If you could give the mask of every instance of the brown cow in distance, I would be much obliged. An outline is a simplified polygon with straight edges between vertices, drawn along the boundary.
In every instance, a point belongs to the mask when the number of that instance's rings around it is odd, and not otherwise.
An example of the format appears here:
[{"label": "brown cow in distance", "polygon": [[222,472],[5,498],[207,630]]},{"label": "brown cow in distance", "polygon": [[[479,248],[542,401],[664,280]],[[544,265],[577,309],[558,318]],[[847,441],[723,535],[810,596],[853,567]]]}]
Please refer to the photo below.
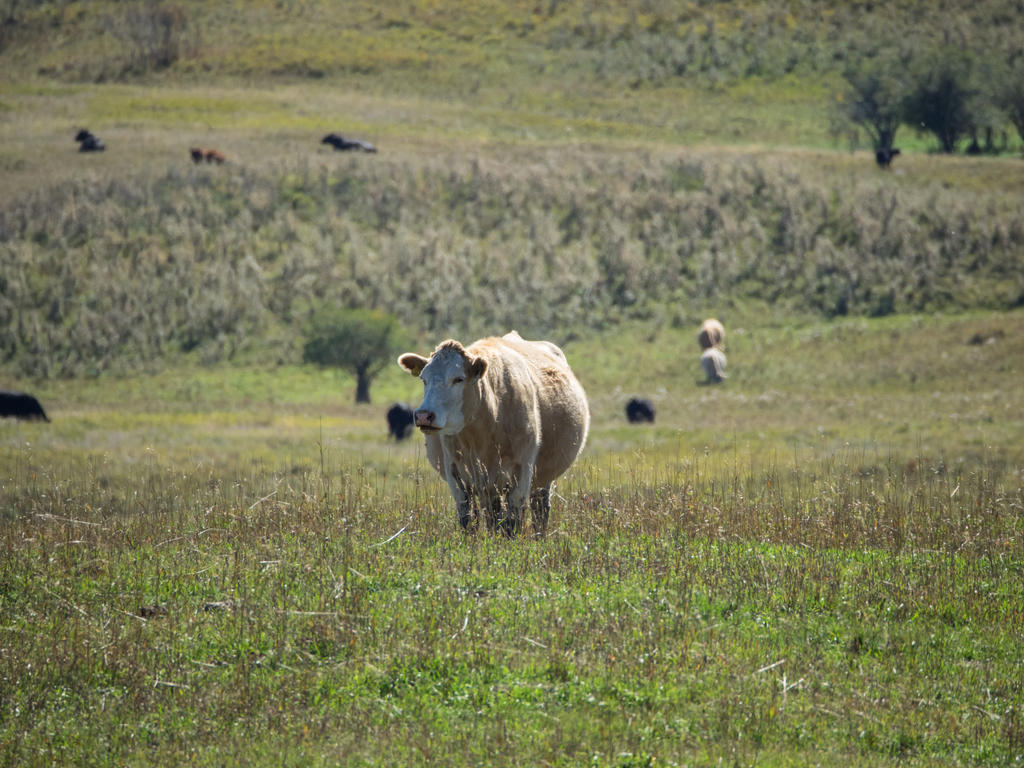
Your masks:
[{"label": "brown cow in distance", "polygon": [[223,164],[226,160],[226,156],[218,150],[212,149],[205,149],[193,147],[189,149],[190,156],[194,163],[199,164],[204,161],[210,163]]}]

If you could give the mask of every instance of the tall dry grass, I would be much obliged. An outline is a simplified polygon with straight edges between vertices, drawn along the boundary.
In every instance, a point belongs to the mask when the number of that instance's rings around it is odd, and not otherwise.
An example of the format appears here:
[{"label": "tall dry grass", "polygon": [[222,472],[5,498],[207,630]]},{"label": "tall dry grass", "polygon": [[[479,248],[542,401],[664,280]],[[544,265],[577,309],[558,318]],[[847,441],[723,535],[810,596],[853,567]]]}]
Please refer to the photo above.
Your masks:
[{"label": "tall dry grass", "polygon": [[549,536],[539,541],[460,533],[446,490],[416,462],[396,461],[386,475],[348,457],[300,470],[268,464],[192,468],[159,459],[127,466],[106,459],[79,465],[36,451],[3,466],[0,591],[0,755],[14,763],[168,764],[186,762],[389,765],[480,760],[497,765],[563,761],[623,765],[627,754],[667,763],[718,757],[748,763],[760,755],[837,765],[854,757],[869,765],[898,760],[999,765],[1019,756],[1019,642],[1024,616],[1019,587],[1024,497],[979,467],[957,475],[930,465],[909,473],[903,464],[865,473],[860,455],[811,456],[754,469],[723,454],[665,462],[638,449],[627,457],[586,458],[560,485]]}]

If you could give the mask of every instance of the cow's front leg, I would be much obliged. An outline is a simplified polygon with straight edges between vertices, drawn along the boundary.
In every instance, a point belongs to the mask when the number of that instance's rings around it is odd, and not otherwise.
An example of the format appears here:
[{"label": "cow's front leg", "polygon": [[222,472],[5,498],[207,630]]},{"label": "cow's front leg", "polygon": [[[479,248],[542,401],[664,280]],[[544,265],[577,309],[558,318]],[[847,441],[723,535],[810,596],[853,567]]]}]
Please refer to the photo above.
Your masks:
[{"label": "cow's front leg", "polygon": [[551,486],[535,488],[531,493],[530,500],[534,532],[535,536],[542,537],[546,534],[550,508],[550,502]]},{"label": "cow's front leg", "polygon": [[459,524],[464,530],[469,529],[474,522],[475,516],[473,506],[473,488],[468,478],[460,472],[456,461],[458,454],[457,447],[449,436],[438,439],[428,435],[427,446],[428,458],[441,470],[455,501]]},{"label": "cow's front leg", "polygon": [[475,527],[477,520],[477,513],[474,502],[473,490],[461,475],[453,464],[449,464],[449,471],[446,475],[456,506],[459,524],[465,531]]},{"label": "cow's front leg", "polygon": [[445,444],[443,448],[443,456],[441,460],[444,471],[444,479],[449,485],[455,504],[456,511],[459,516],[459,523],[464,528],[468,528],[473,519],[472,503],[473,499],[473,489],[469,482],[459,471],[453,458],[454,454],[450,446]]}]

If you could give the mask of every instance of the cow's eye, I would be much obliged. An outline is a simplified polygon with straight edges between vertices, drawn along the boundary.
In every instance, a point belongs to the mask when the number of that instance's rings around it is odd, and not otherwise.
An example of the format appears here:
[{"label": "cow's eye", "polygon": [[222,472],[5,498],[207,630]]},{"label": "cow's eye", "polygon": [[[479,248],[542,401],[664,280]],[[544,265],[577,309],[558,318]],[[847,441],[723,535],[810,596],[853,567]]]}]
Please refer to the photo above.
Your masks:
[{"label": "cow's eye", "polygon": [[463,383],[465,379],[464,378],[463,376],[457,376],[453,378],[452,383],[455,384]]}]

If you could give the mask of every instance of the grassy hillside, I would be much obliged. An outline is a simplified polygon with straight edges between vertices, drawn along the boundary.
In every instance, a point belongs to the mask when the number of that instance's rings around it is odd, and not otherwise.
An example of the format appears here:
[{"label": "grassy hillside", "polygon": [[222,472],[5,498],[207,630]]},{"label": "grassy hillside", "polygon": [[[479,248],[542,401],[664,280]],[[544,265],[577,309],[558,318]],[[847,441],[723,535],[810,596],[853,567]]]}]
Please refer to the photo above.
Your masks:
[{"label": "grassy hillside", "polygon": [[[203,362],[259,356],[294,361],[298,326],[311,301],[326,300],[395,310],[416,334],[477,334],[510,326],[565,339],[630,317],[689,323],[705,311],[835,315],[1012,307],[1021,302],[1022,164],[1013,156],[970,158],[926,155],[930,140],[903,132],[904,155],[887,175],[866,154],[838,151],[829,120],[843,62],[880,39],[898,39],[910,52],[937,39],[956,40],[995,57],[1006,52],[1016,6],[994,1],[970,9],[907,6],[897,10],[826,3],[677,5],[652,3],[598,5],[563,2],[521,5],[254,3],[241,8],[214,3],[11,2],[3,25],[0,90],[0,256],[4,269],[0,355],[12,375],[38,377],[136,369],[191,350]],[[318,142],[328,129],[364,136],[382,147],[380,156],[346,159]],[[78,154],[70,136],[87,125],[110,146],[102,155]],[[227,167],[192,167],[189,146],[217,147],[230,158]],[[430,274],[425,290],[409,290],[409,275]]]},{"label": "grassy hillside", "polygon": [[680,82],[700,86],[728,84],[751,78],[773,80],[789,74],[809,78],[835,72],[849,53],[891,39],[910,47],[943,37],[979,51],[1013,50],[1019,7],[1008,0],[987,0],[975,4],[912,2],[885,9],[872,4],[806,0],[783,3],[682,3],[639,0],[616,3],[571,0],[482,2],[467,6],[446,0],[337,3],[331,0],[256,1],[243,6],[187,0],[141,3],[132,8],[95,0],[9,1],[3,52],[20,76],[35,73],[72,80],[107,80],[165,71],[183,75],[293,76],[315,78],[346,77],[359,84],[421,93],[421,84],[445,95],[499,97],[503,93],[553,89],[585,96],[626,88],[637,90]]},{"label": "grassy hillside", "polygon": [[[103,166],[114,172],[155,162],[177,162],[191,141],[221,145],[240,162],[295,152],[332,128],[368,134],[390,150],[403,146],[428,155],[440,144],[473,150],[482,142],[611,142],[632,147],[638,144],[837,147],[829,127],[844,65],[887,41],[897,41],[908,58],[937,44],[953,44],[996,66],[1013,58],[1020,11],[1014,2],[994,0],[973,4],[905,3],[898,8],[846,3],[592,3],[588,2],[414,3],[256,2],[243,5],[199,2],[120,3],[10,0],[0,39],[0,168],[17,190],[77,175],[85,168],[69,157],[74,126],[89,125],[117,148],[120,162]],[[906,151],[932,148],[935,140],[905,128],[899,139]],[[1009,130],[1012,151],[1020,148],[1015,132],[1004,117],[999,127]]]},{"label": "grassy hillside", "polygon": [[[0,420],[0,765],[544,765],[1001,766],[1024,761],[1024,482],[1024,169],[1016,137],[1000,156],[933,155],[934,140],[901,128],[902,154],[889,172],[834,137],[831,116],[846,61],[888,40],[909,57],[940,42],[1002,65],[1019,44],[1020,3],[660,2],[509,2],[268,0],[248,3],[0,0],[0,386],[32,389],[53,418],[48,425]],[[303,321],[321,304],[382,308],[397,314],[422,354],[441,339],[517,330],[562,343],[590,398],[594,424],[583,457],[559,483],[546,539],[461,534],[448,491],[423,457],[422,439],[387,442],[383,411],[392,400],[417,401],[422,385],[392,365],[372,384],[373,405],[356,405],[350,376],[299,364]],[[702,385],[695,331],[710,313],[726,321],[729,380],[720,387]],[[381,148],[377,155],[338,154],[318,142],[330,129],[365,137]],[[655,425],[627,426],[622,409],[630,395],[650,396],[658,411]],[[80,154],[70,138],[86,125],[108,144],[104,154]],[[223,150],[227,165],[192,165],[189,146]]]}]

